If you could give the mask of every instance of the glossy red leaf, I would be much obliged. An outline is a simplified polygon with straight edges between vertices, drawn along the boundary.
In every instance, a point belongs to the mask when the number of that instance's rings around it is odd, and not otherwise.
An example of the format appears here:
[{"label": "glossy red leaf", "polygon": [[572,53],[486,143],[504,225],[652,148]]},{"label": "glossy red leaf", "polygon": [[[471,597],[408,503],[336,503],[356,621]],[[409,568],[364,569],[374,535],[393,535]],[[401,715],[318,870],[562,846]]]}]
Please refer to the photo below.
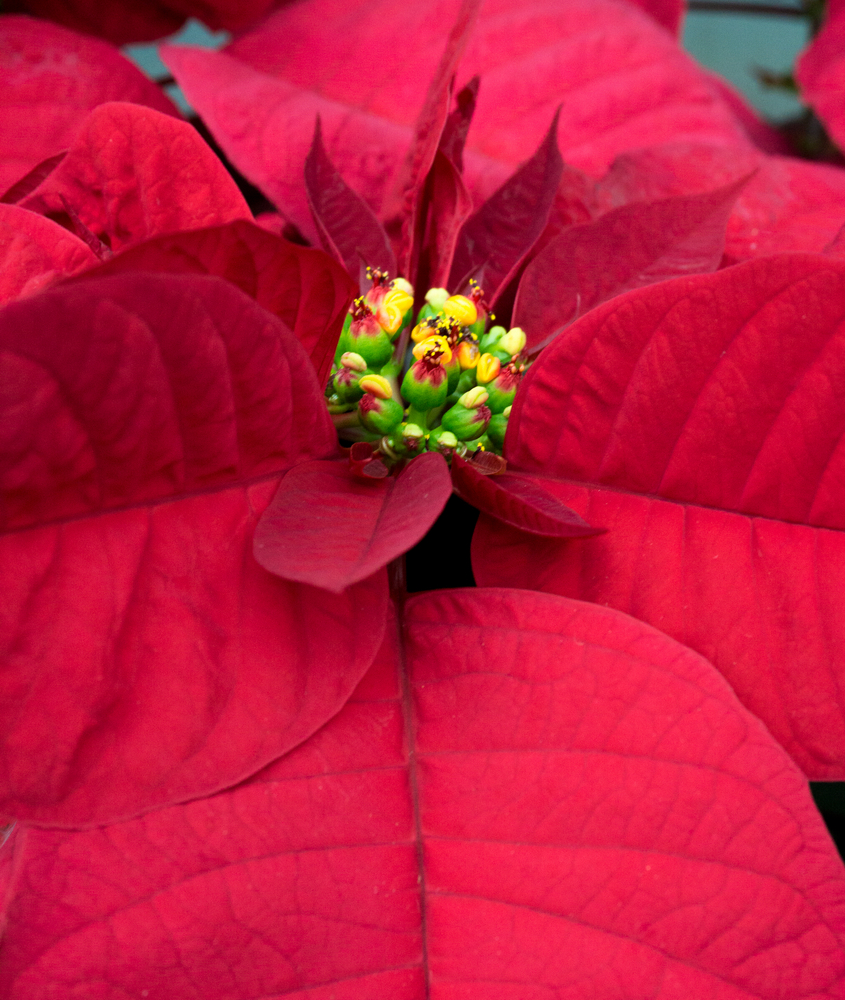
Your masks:
[{"label": "glossy red leaf", "polygon": [[727,222],[736,198],[747,180],[743,179],[708,193],[631,204],[608,212],[595,221],[565,229],[528,265],[520,280],[513,313],[513,324],[527,330],[529,351],[545,346],[562,328],[602,302],[625,291],[679,276],[716,270],[723,258]]},{"label": "glossy red leaf", "polygon": [[[315,114],[320,112],[328,154],[347,182],[379,214],[387,192],[392,191],[411,140],[411,131],[443,50],[444,31],[455,22],[459,0],[428,1],[410,6],[393,0],[358,0],[340,5],[329,0],[314,0],[282,8],[220,53],[165,46],[163,57],[231,160],[302,229],[313,234],[300,174],[311,139]],[[573,0],[553,7],[536,0],[491,0],[483,7],[458,72],[456,90],[477,74],[482,82],[465,155],[466,182],[478,205],[539,145],[558,106],[562,104],[558,141],[565,161],[598,176],[623,150],[671,141],[696,141],[752,150],[745,133],[702,72],[658,26],[631,5],[615,0]]]},{"label": "glossy red leaf", "polygon": [[299,581],[337,593],[369,576],[415,545],[426,533],[445,506],[452,489],[448,468],[441,455],[427,453],[410,462],[398,476],[366,480],[354,477],[346,460],[303,462],[286,473],[272,501],[261,518],[255,533],[254,554],[260,565],[282,578]]},{"label": "glossy red leaf", "polygon": [[541,536],[564,538],[586,537],[601,532],[563,504],[532,477],[506,471],[495,475],[484,474],[471,463],[456,456],[452,459],[451,471],[453,487],[458,496],[478,509],[513,527]]},{"label": "glossy red leaf", "polygon": [[[283,472],[299,461],[336,453],[336,438],[304,350],[281,322],[229,284],[216,278],[144,274],[80,281],[4,307],[0,317],[3,366],[0,559],[4,599],[0,605],[3,669],[0,697],[0,813],[60,826],[103,822],[215,791],[242,780],[313,732],[342,705],[374,656],[385,608],[386,581],[374,577],[337,596],[280,580],[260,568],[251,557],[253,531]],[[356,626],[362,616],[372,623],[366,632]]]},{"label": "glossy red leaf", "polygon": [[485,203],[465,224],[459,236],[450,276],[449,287],[460,288],[471,277],[476,279],[494,303],[499,292],[515,274],[520,264],[536,242],[546,225],[561,177],[563,164],[557,144],[559,110],[537,151]]},{"label": "glossy red leaf", "polygon": [[822,28],[796,62],[795,77],[803,100],[814,110],[825,126],[832,139],[841,147],[845,145],[845,6],[834,1],[826,6],[827,18]]},{"label": "glossy red leaf", "polygon": [[0,204],[0,303],[31,293],[63,275],[73,273],[97,263],[96,258],[80,239],[50,220],[13,205]]},{"label": "glossy red leaf", "polygon": [[707,656],[812,778],[845,778],[845,704],[842,697],[845,541],[843,432],[845,425],[845,265],[831,258],[784,255],[632,292],[600,306],[556,339],[528,372],[516,398],[505,444],[506,457],[519,469],[568,480],[571,484],[544,483],[559,499],[608,534],[566,547],[538,547],[500,531],[482,528],[473,554],[479,583],[530,586],[608,604],[640,617]]},{"label": "glossy red leaf", "polygon": [[244,199],[220,161],[190,125],[153,110],[128,103],[108,103],[95,108],[85,120],[65,158],[31,195],[21,201],[21,206],[47,215],[64,213],[63,197],[72,205],[85,225],[115,249],[161,233],[196,228],[252,217]]},{"label": "glossy red leaf", "polygon": [[504,591],[456,591],[413,598],[406,607],[404,657],[389,645],[343,711],[303,745],[236,789],[136,820],[86,832],[25,831],[6,864],[16,872],[0,958],[0,987],[9,1000],[42,1000],[97,989],[100,1000],[160,994],[198,1000],[267,997],[416,1000],[433,997],[485,1000],[628,1000],[709,997],[737,1000],[835,1000],[844,976],[845,874],[801,776],[757,719],[744,710],[709,664],[657,632],[613,611],[543,595]]},{"label": "glossy red leaf", "polygon": [[178,115],[175,106],[137,67],[108,44],[47,22],[26,17],[4,15],[0,21],[0,72],[4,81],[0,93],[0,130],[4,138],[0,157],[0,191],[4,191],[43,160],[62,151],[71,145],[90,110],[106,101],[127,101],[153,108],[163,113]]},{"label": "glossy red leaf", "polygon": [[97,272],[102,275],[140,271],[192,274],[209,274],[223,278],[235,285],[285,322],[309,354],[316,370],[318,384],[325,384],[348,305],[356,293],[356,286],[342,268],[319,250],[298,246],[247,221],[238,220],[224,225],[155,237],[122,251]]},{"label": "glossy red leaf", "polygon": [[372,210],[344,181],[327,156],[322,140],[320,121],[318,116],[311,149],[305,161],[305,186],[310,209],[324,250],[334,256],[346,269],[351,276],[358,276],[362,264],[383,269],[393,276],[397,275],[395,258],[387,235]]}]

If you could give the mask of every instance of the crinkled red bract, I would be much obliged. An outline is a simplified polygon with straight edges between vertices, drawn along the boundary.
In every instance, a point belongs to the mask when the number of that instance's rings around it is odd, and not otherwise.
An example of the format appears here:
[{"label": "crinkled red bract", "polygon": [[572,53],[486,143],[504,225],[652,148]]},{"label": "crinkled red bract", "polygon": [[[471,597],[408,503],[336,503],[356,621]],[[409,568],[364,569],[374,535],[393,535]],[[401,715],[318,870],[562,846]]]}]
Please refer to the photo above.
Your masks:
[{"label": "crinkled red bract", "polygon": [[191,125],[147,108],[127,103],[105,103],[93,110],[84,122],[65,158],[55,169],[20,205],[43,214],[66,218],[65,198],[88,228],[116,249],[155,235],[253,217],[231,176]]},{"label": "crinkled red bract", "polygon": [[341,713],[303,745],[235,789],[121,824],[79,833],[31,830],[20,833],[0,966],[1,991],[12,1000],[39,1000],[96,988],[102,1000],[142,994],[239,1000],[267,997],[420,1000],[427,996],[488,1000],[716,997],[734,1000],[831,1000],[839,996],[844,972],[845,887],[841,866],[797,768],[706,662],[653,629],[609,609],[540,594],[477,590],[422,595],[407,602],[401,654],[392,633],[374,666]]},{"label": "crinkled red bract", "polygon": [[504,452],[516,468],[563,480],[544,483],[563,502],[608,533],[576,544],[537,544],[489,522],[482,525],[473,546],[478,582],[534,587],[614,606],[653,624],[712,659],[750,709],[759,715],[812,779],[842,779],[845,774],[845,716],[841,693],[845,544],[842,494],[845,415],[845,265],[820,257],[785,255],[629,293],[593,311],[557,338],[530,371],[515,401]]},{"label": "crinkled red bract", "polygon": [[242,780],[308,736],[338,710],[371,662],[380,639],[386,604],[386,583],[378,576],[336,595],[275,578],[256,564],[251,553],[254,524],[272,497],[281,474],[299,462],[337,454],[336,438],[306,353],[285,325],[229,284],[216,278],[143,274],[86,280],[7,306],[0,314],[3,397],[0,564],[3,572],[0,813],[56,825],[96,824],[213,792]]},{"label": "crinkled red bract", "polygon": [[108,44],[46,22],[27,17],[3,15],[0,19],[0,72],[4,81],[0,96],[0,130],[3,140],[0,156],[0,195],[39,161],[70,147],[90,109],[108,101],[125,101],[147,106],[169,115],[178,115],[175,106],[137,67]]}]

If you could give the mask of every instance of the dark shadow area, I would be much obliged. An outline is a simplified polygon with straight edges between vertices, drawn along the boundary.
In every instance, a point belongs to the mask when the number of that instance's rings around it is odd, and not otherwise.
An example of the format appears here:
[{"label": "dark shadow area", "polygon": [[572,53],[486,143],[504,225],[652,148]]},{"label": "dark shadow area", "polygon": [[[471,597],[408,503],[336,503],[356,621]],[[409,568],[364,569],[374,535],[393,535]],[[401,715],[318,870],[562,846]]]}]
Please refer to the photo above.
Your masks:
[{"label": "dark shadow area", "polygon": [[449,499],[445,508],[432,527],[419,543],[406,553],[406,568],[407,590],[411,593],[427,590],[475,586],[470,557],[470,543],[478,515],[477,510],[453,494]]},{"label": "dark shadow area", "polygon": [[841,856],[845,859],[845,782],[810,782],[810,789],[816,805],[821,813],[823,818]]}]

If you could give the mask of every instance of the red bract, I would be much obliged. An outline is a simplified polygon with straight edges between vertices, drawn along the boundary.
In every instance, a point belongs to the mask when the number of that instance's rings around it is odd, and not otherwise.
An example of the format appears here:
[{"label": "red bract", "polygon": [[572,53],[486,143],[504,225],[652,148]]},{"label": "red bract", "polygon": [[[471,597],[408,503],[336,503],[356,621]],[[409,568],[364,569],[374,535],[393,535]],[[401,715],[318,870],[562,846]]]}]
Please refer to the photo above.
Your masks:
[{"label": "red bract", "polygon": [[96,35],[118,45],[157,39],[177,31],[188,17],[197,17],[213,29],[240,30],[261,17],[274,4],[272,0],[171,0],[163,3],[158,0],[6,0],[5,9],[30,13],[42,18],[49,18],[85,34]]},{"label": "red bract", "polygon": [[845,5],[839,0],[828,0],[826,7],[827,19],[820,32],[798,59],[795,70],[795,78],[803,98],[813,109],[824,124],[832,139],[841,147],[845,146],[845,48]]},{"label": "red bract", "polygon": [[3,579],[2,812],[61,825],[95,823],[214,791],[241,780],[311,733],[340,708],[371,661],[380,638],[387,590],[378,576],[337,596],[280,580],[261,569],[250,556],[254,526],[284,471],[302,461],[336,454],[335,435],[306,355],[286,326],[220,279],[137,274],[85,281],[7,306],[0,315],[4,378],[2,451]]},{"label": "red bract", "polygon": [[96,264],[97,258],[80,239],[51,220],[13,205],[0,205],[0,303],[31,293],[62,275],[73,273]]},{"label": "red bract", "polygon": [[252,215],[238,189],[217,158],[190,125],[154,111],[125,103],[102,104],[88,115],[66,157],[33,192],[21,201],[21,206],[43,214],[66,218],[65,198],[88,228],[115,249],[157,234],[227,222],[236,219],[252,219]]},{"label": "red bract", "polygon": [[41,160],[69,148],[89,111],[106,101],[128,101],[176,116],[177,112],[170,100],[128,60],[107,44],[45,22],[19,16],[1,16],[0,21],[0,72],[4,81],[0,96],[0,130],[4,138],[0,155],[0,195]]},{"label": "red bract", "polygon": [[540,545],[490,522],[483,523],[473,545],[478,582],[533,587],[614,606],[653,624],[708,657],[813,779],[845,778],[845,708],[841,696],[843,566],[845,562],[842,449],[845,294],[845,266],[819,257],[781,256],[634,292],[596,309],[555,340],[531,370],[514,406],[504,452],[516,468],[559,478],[544,485],[607,534],[566,546],[545,541]]},{"label": "red bract", "polygon": [[29,830],[19,834],[0,965],[2,992],[12,1000],[34,1000],[96,988],[102,1000],[138,995],[247,1000],[259,996],[502,1000],[554,996],[583,1000],[714,996],[742,1000],[832,1000],[840,995],[844,966],[845,895],[841,870],[798,770],[706,662],[661,634],[614,611],[549,596],[515,591],[453,591],[411,599],[402,614],[402,649],[391,627],[381,655],[342,712],[304,745],[238,787],[208,799],[151,813],[141,819],[81,833]]},{"label": "red bract", "polygon": [[[387,207],[416,119],[458,8],[457,2],[407,5],[391,0],[338,6],[325,0],[285,7],[220,53],[165,46],[163,56],[188,96],[234,163],[302,229],[315,237],[301,181],[302,165],[310,145],[315,115],[321,114],[327,151],[347,181],[376,212]],[[504,0],[483,5],[459,69],[458,87],[478,73],[482,80],[466,161],[468,185],[478,199],[489,195],[541,140],[558,105],[562,104],[558,138],[564,159],[583,169],[601,173],[621,150],[682,138],[750,148],[743,132],[701,72],[651,20],[629,4],[615,0],[587,0],[552,6]]]}]

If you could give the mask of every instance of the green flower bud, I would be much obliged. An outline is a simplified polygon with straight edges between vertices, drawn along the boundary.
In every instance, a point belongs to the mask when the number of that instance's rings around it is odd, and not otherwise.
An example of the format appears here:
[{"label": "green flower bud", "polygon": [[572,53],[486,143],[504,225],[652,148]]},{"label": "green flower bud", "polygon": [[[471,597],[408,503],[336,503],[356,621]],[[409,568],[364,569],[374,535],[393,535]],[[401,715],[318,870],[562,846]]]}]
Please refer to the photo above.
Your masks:
[{"label": "green flower bud", "polygon": [[505,434],[507,429],[508,417],[503,413],[492,414],[486,433],[496,451],[501,452],[503,448]]},{"label": "green flower bud", "polygon": [[385,435],[390,434],[402,421],[404,414],[402,406],[399,402],[391,398],[380,398],[372,393],[367,392],[358,403],[358,412],[360,421],[364,428],[373,433]]},{"label": "green flower bud", "polygon": [[480,337],[479,344],[479,349],[482,353],[490,353],[497,348],[501,338],[505,336],[507,332],[505,328],[497,325],[492,327],[487,333]]},{"label": "green flower bud", "polygon": [[427,447],[427,451],[441,453],[449,459],[459,444],[458,440],[453,433],[447,430],[441,425],[431,431],[428,436]]},{"label": "green flower bud", "polygon": [[406,373],[401,386],[401,395],[416,410],[425,411],[441,405],[448,395],[448,374],[441,361],[451,361],[451,352],[440,338],[432,338],[430,346],[418,345],[420,356]]},{"label": "green flower bud", "polygon": [[512,404],[524,370],[524,365],[512,362],[506,366],[502,367],[497,376],[485,386],[489,394],[488,405],[492,413],[500,413]]},{"label": "green flower bud", "polygon": [[338,346],[339,357],[345,352],[354,352],[364,359],[370,368],[378,369],[389,360],[393,352],[393,346],[390,334],[383,329],[377,318],[363,298],[358,298],[353,303]]},{"label": "green flower bud", "polygon": [[459,441],[468,441],[479,437],[485,432],[491,416],[489,408],[484,405],[487,399],[487,390],[483,387],[477,386],[464,394],[453,407],[445,412],[442,417],[441,424],[445,429],[452,432]]}]

